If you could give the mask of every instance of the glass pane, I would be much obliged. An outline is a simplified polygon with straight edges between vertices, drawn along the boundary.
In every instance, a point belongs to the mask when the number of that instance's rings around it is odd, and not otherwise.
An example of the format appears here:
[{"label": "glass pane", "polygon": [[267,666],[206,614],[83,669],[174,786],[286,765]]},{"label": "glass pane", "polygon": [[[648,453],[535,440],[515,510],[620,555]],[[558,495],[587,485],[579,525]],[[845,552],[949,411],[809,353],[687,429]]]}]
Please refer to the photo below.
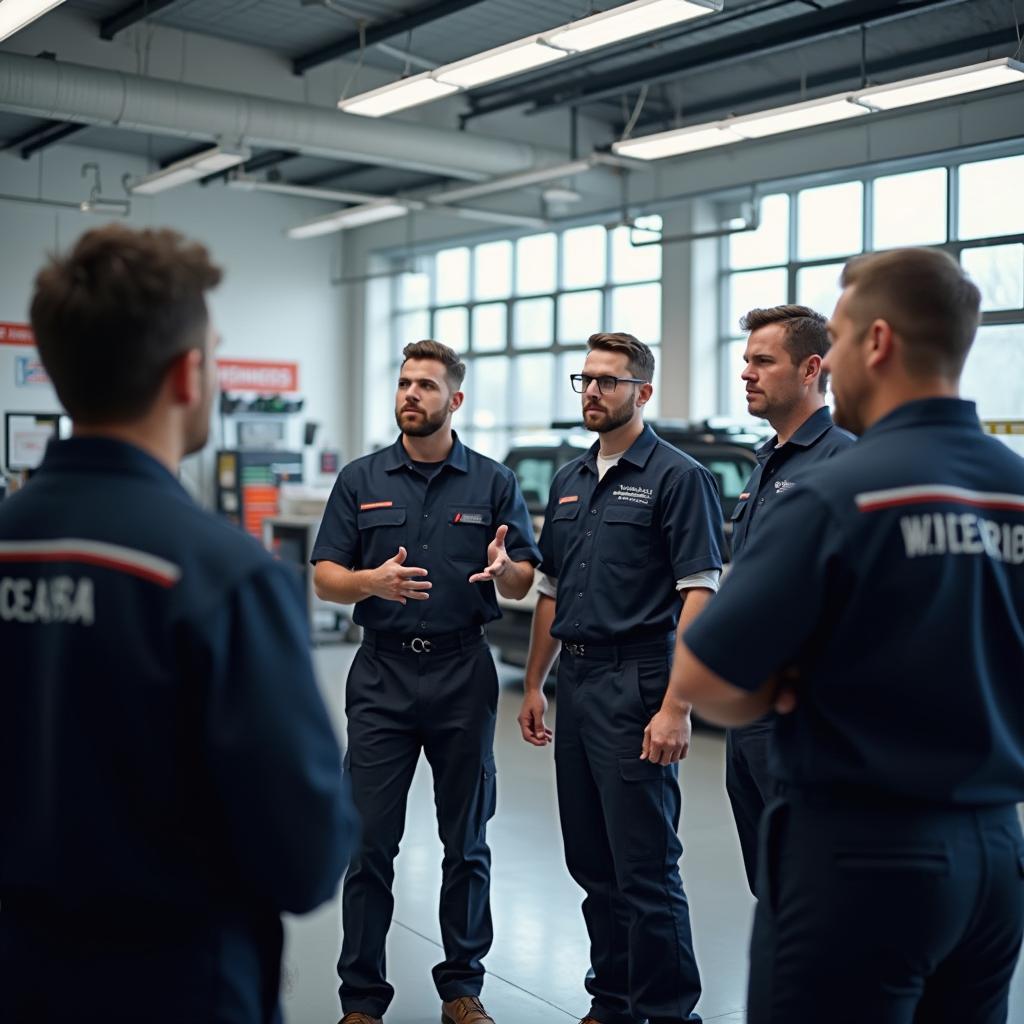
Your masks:
[{"label": "glass pane", "polygon": [[397,358],[401,357],[402,350],[407,344],[428,338],[430,334],[430,315],[427,309],[400,315],[395,318],[394,354]]},{"label": "glass pane", "polygon": [[661,347],[656,345],[651,347],[655,358],[655,370],[652,381],[653,389],[652,397],[645,407],[645,413],[647,417],[652,419],[659,416],[662,403],[661,388]]},{"label": "glass pane", "polygon": [[801,269],[797,274],[797,302],[830,317],[842,291],[839,281],[844,264],[839,263]]},{"label": "glass pane", "polygon": [[[611,241],[612,247],[612,270],[611,279],[617,283],[656,280],[660,279],[662,266],[661,260],[662,250],[660,245],[654,244],[637,247],[633,245],[633,241],[642,242],[653,241],[659,237],[660,232],[656,230],[634,230],[624,225],[613,229]],[[652,218],[644,218],[645,223]]]},{"label": "glass pane", "polygon": [[506,430],[488,431],[476,430],[472,432],[473,436],[472,448],[480,453],[497,461],[502,461],[508,453],[511,446],[511,433]]},{"label": "glass pane", "polygon": [[784,193],[763,197],[760,207],[760,225],[756,231],[728,236],[728,261],[730,266],[736,269],[786,263],[788,259],[789,237],[789,196]]},{"label": "glass pane", "polygon": [[420,272],[399,275],[397,283],[398,308],[402,310],[418,309],[429,305],[430,301],[429,289],[430,279],[428,274]]},{"label": "glass pane", "polygon": [[555,419],[575,423],[581,423],[581,396],[573,391],[569,379],[570,374],[582,372],[587,353],[586,349],[561,353],[558,358],[558,369],[554,388],[555,402]]},{"label": "glass pane", "polygon": [[603,315],[603,294],[599,291],[589,291],[563,294],[558,298],[558,341],[562,344],[570,344],[574,342],[584,342],[593,334],[601,332]]},{"label": "glass pane", "polygon": [[434,316],[434,327],[433,338],[452,348],[457,352],[464,352],[468,350],[468,310],[463,306],[436,310]]},{"label": "glass pane", "polygon": [[606,278],[606,229],[599,224],[565,231],[562,237],[562,273],[563,287],[572,288],[604,285]]},{"label": "glass pane", "polygon": [[507,306],[503,303],[477,305],[473,310],[473,337],[472,344],[474,352],[500,351],[505,347],[507,330]]},{"label": "glass pane", "polygon": [[959,237],[965,239],[1024,233],[1024,190],[1020,187],[1024,179],[1024,155],[1000,159],[966,164],[959,169]]},{"label": "glass pane", "polygon": [[516,244],[516,294],[533,294],[554,292],[557,287],[557,242],[555,233],[548,233],[519,239]]},{"label": "glass pane", "polygon": [[934,168],[922,171],[878,178],[874,183],[873,246],[875,250],[895,247],[937,244],[946,241],[947,201],[947,173],[945,168]]},{"label": "glass pane", "polygon": [[469,248],[448,249],[437,252],[435,265],[436,291],[436,301],[440,304],[465,302],[469,297],[470,257]]},{"label": "glass pane", "polygon": [[505,356],[490,356],[472,360],[467,371],[466,392],[471,397],[472,407],[472,423],[474,427],[489,428],[507,424],[508,367],[509,359]]},{"label": "glass pane", "polygon": [[616,288],[611,293],[611,331],[629,333],[649,345],[656,344],[660,338],[661,328],[661,285],[656,283]]},{"label": "glass pane", "polygon": [[[961,264],[982,291],[982,311],[995,310],[1018,309],[1024,307],[1024,244],[1005,245],[963,250],[961,257]],[[1020,412],[1024,416],[1024,407]]]},{"label": "glass pane", "polygon": [[513,424],[518,427],[547,428],[551,422],[555,379],[555,358],[552,353],[519,356],[514,360],[512,393],[513,399]]},{"label": "glass pane", "polygon": [[787,274],[785,269],[773,269],[732,274],[729,278],[726,322],[723,326],[726,333],[732,333],[739,330],[739,321],[750,309],[769,307],[785,303],[787,299]]},{"label": "glass pane", "polygon": [[[961,393],[963,397],[976,401],[979,415],[983,419],[1024,419],[1024,375],[1012,369],[1024,365],[1024,324],[1013,325],[981,327],[967,360],[961,380]],[[1001,437],[1024,456],[1024,435]]]},{"label": "glass pane", "polygon": [[863,246],[863,182],[857,181],[803,190],[798,195],[798,259],[805,260],[859,253]]},{"label": "glass pane", "polygon": [[513,346],[517,348],[542,348],[550,346],[553,340],[553,322],[554,300],[546,298],[529,299],[516,302],[513,307]]},{"label": "glass pane", "polygon": [[474,298],[479,299],[503,298],[511,293],[512,242],[508,241],[498,241],[477,246],[474,251]]}]

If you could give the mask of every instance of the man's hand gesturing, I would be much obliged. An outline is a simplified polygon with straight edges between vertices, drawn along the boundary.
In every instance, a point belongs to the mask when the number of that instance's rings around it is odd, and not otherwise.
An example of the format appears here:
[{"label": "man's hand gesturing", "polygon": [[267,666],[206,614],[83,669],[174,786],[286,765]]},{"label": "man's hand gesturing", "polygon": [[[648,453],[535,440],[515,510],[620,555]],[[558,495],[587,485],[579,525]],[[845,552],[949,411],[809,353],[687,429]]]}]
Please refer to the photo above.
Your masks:
[{"label": "man's hand gesturing", "polygon": [[406,549],[400,546],[396,555],[391,559],[385,562],[370,574],[370,590],[372,595],[385,600],[396,601],[404,605],[409,599],[421,601],[430,599],[428,592],[433,584],[421,578],[428,576],[428,571],[423,568],[405,566],[407,555]]}]

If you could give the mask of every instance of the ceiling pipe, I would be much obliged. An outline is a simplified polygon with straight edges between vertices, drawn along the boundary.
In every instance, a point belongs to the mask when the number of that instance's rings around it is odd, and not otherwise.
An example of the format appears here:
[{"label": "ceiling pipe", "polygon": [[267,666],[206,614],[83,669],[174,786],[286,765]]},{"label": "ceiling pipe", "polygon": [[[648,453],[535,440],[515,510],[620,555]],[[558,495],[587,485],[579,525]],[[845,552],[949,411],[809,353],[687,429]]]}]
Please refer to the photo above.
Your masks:
[{"label": "ceiling pipe", "polygon": [[334,108],[322,108],[0,51],[0,110],[84,124],[96,124],[212,142],[221,137],[242,139],[251,147],[295,150],[307,156],[401,168],[473,181],[533,169],[564,159],[564,152],[534,145],[409,122],[346,115]]}]

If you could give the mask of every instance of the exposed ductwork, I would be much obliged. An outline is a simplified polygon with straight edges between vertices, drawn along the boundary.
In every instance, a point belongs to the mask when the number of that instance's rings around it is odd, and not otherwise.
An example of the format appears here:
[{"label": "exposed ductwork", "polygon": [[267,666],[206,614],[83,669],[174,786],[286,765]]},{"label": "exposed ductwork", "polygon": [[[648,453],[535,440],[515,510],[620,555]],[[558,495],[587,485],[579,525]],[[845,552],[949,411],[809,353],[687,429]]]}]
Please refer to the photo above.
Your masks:
[{"label": "exposed ductwork", "polygon": [[528,144],[413,123],[364,118],[323,108],[10,53],[0,53],[0,109],[59,121],[120,127],[129,130],[213,141],[243,142],[251,146],[295,150],[305,155],[408,169],[477,181],[565,161],[565,153]]}]

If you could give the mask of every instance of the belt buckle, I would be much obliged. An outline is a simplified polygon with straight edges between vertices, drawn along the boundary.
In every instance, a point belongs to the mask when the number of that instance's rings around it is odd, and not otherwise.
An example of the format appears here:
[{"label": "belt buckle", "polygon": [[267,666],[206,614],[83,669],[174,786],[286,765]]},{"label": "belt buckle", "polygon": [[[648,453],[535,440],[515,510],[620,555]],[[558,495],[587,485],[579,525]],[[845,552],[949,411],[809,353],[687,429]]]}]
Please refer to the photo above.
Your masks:
[{"label": "belt buckle", "polygon": [[585,645],[581,643],[570,643],[566,645],[568,652],[575,657],[585,657]]},{"label": "belt buckle", "polygon": [[407,646],[415,653],[419,654],[426,653],[430,653],[432,649],[431,640],[418,637],[415,637]]}]

